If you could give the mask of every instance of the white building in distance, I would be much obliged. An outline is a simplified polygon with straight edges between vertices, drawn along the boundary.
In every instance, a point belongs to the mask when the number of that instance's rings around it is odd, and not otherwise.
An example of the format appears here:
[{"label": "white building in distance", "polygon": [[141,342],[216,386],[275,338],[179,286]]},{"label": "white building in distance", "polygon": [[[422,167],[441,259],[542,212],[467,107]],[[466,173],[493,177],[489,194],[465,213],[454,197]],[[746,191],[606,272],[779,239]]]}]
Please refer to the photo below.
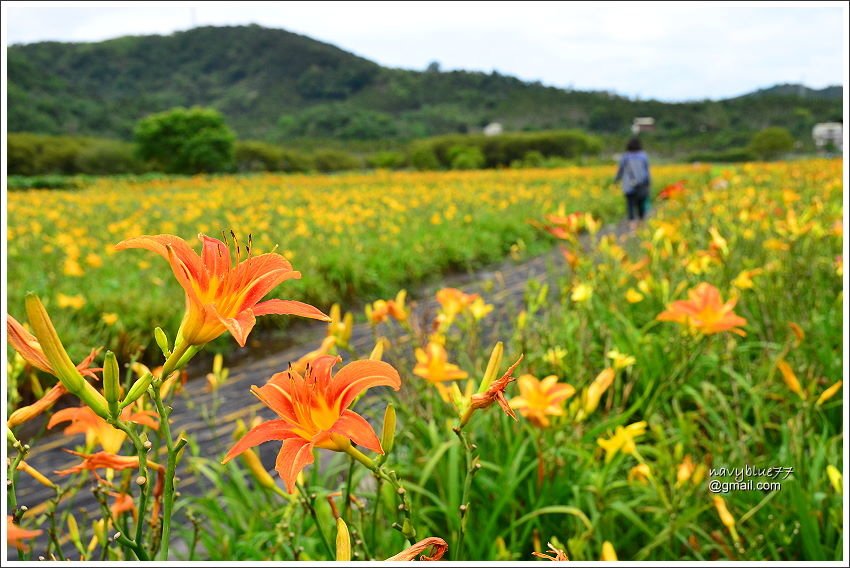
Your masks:
[{"label": "white building in distance", "polygon": [[486,125],[483,130],[483,134],[486,136],[494,136],[499,135],[503,133],[503,127],[501,123],[493,122]]},{"label": "white building in distance", "polygon": [[637,117],[633,119],[633,123],[631,129],[633,134],[636,135],[642,132],[650,132],[655,130],[655,119],[652,117]]},{"label": "white building in distance", "polygon": [[843,123],[831,122],[829,123],[819,123],[815,125],[812,131],[812,135],[816,146],[818,150],[825,150],[830,149],[839,153],[843,151]]}]

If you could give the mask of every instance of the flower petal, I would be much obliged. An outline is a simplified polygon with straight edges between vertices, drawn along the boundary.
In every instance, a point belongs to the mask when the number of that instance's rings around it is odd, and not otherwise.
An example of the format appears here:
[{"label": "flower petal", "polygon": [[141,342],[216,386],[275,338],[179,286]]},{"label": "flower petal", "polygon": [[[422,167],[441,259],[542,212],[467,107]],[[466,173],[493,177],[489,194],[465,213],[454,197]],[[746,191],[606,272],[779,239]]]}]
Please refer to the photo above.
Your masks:
[{"label": "flower petal", "polygon": [[250,281],[241,286],[242,299],[239,305],[240,309],[252,308],[266,295],[277,286],[283,282],[290,279],[301,279],[301,272],[281,269],[258,275]]},{"label": "flower petal", "polygon": [[296,379],[288,372],[274,374],[265,386],[260,387],[252,386],[251,391],[263,403],[277,414],[283,419],[293,424],[298,424],[298,419],[292,403],[292,397],[290,389]]},{"label": "flower petal", "polygon": [[272,299],[267,301],[256,304],[253,310],[255,316],[274,314],[281,315],[291,315],[325,321],[331,321],[331,318],[313,306],[302,302],[291,300]]},{"label": "flower petal", "polygon": [[346,437],[358,445],[365,447],[377,453],[383,454],[384,452],[377,436],[371,425],[360,415],[350,410],[344,410],[340,417],[329,431]]},{"label": "flower petal", "polygon": [[377,386],[389,386],[396,390],[400,390],[401,382],[399,374],[392,366],[382,361],[363,360],[350,363],[341,369],[333,378],[330,390],[331,398],[336,401],[339,409],[346,409],[360,393],[369,388]]},{"label": "flower petal", "polygon": [[286,484],[289,493],[294,493],[296,483],[298,475],[307,465],[311,464],[314,460],[312,452],[313,445],[309,442],[299,437],[285,439],[276,460],[275,469]]},{"label": "flower petal", "polygon": [[248,336],[256,323],[256,319],[254,313],[251,309],[247,309],[238,314],[235,318],[225,318],[220,315],[213,305],[211,307],[212,312],[217,316],[219,320],[227,329],[241,347],[244,347]]},{"label": "flower petal", "polygon": [[201,234],[199,237],[203,244],[201,259],[202,265],[210,276],[216,275],[220,280],[231,268],[231,260],[229,247],[223,242],[217,239]]},{"label": "flower petal", "polygon": [[222,461],[223,465],[247,449],[268,441],[279,440],[285,440],[294,436],[291,425],[283,420],[271,420],[262,423],[249,430],[228,452]]},{"label": "flower petal", "polygon": [[149,250],[158,254],[164,258],[168,259],[168,247],[172,249],[177,258],[188,270],[193,279],[206,283],[207,279],[200,257],[182,238],[173,235],[162,234],[158,235],[146,235],[122,241],[114,246],[117,251],[133,248],[139,248]]},{"label": "flower petal", "polygon": [[29,364],[51,375],[55,375],[46,356],[40,346],[35,336],[29,332],[14,318],[10,315],[7,315],[7,326],[8,340],[11,345]]}]

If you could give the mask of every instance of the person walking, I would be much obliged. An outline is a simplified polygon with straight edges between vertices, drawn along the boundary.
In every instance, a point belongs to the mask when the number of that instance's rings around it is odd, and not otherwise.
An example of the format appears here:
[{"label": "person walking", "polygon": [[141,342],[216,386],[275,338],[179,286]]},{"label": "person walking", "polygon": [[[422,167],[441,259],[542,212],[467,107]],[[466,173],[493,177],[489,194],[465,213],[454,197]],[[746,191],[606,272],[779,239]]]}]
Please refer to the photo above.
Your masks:
[{"label": "person walking", "polygon": [[648,157],[643,150],[639,138],[633,137],[628,141],[625,152],[620,159],[617,173],[614,182],[621,182],[623,193],[626,199],[628,217],[631,229],[634,230],[639,220],[643,220],[646,213],[646,205],[648,200],[650,188],[650,174]]}]

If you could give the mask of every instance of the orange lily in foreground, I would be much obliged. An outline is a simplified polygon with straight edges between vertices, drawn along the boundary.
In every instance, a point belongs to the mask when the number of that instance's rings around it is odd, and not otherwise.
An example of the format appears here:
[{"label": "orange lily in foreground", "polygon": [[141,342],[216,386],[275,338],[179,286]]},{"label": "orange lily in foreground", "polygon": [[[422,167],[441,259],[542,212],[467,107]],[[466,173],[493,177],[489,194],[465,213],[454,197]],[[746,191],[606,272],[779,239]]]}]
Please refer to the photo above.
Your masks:
[{"label": "orange lily in foreground", "polygon": [[[81,406],[62,409],[54,413],[47,425],[48,430],[61,422],[70,422],[63,432],[66,436],[82,433],[86,435],[86,446],[99,442],[105,452],[112,454],[118,452],[127,436],[124,432],[115,428],[96,414],[88,406]],[[159,426],[155,413],[151,411],[132,412],[132,407],[128,406],[121,412],[120,419],[125,422],[133,422],[157,430]]]},{"label": "orange lily in foreground", "polygon": [[24,551],[28,550],[27,545],[22,541],[25,539],[32,539],[42,534],[43,530],[27,530],[20,527],[14,523],[14,517],[10,515],[7,515],[7,543],[9,547],[15,546],[14,547]]},{"label": "orange lily in foreground", "polygon": [[[116,244],[116,250],[140,248],[155,252],[168,260],[175,276],[186,293],[186,312],[178,334],[178,343],[181,339],[191,345],[203,345],[229,331],[240,346],[244,346],[248,336],[255,324],[257,316],[273,314],[293,315],[326,321],[330,321],[329,317],[313,306],[297,301],[275,299],[259,302],[264,296],[284,281],[302,277],[284,257],[273,252],[240,260],[238,255],[240,250],[237,243],[237,265],[232,264],[228,244],[204,235],[198,235],[204,245],[200,256],[182,239],[173,235],[139,236]],[[250,253],[250,243],[246,250]]]},{"label": "orange lily in foreground", "polygon": [[304,378],[294,369],[275,374],[263,387],[252,387],[251,392],[280,417],[261,423],[250,430],[228,452],[222,463],[226,463],[246,450],[267,441],[279,440],[283,443],[276,462],[276,469],[290,493],[294,492],[297,476],[305,467],[313,462],[313,447],[346,452],[353,442],[383,455],[383,448],[371,425],[361,416],[348,408],[359,394],[369,388],[377,386],[389,386],[398,391],[402,383],[397,371],[387,363],[369,360],[355,361],[345,366],[332,377],[332,366],[342,359],[332,356],[320,356],[308,366]]},{"label": "orange lily in foreground", "polygon": [[747,320],[739,316],[732,311],[738,299],[732,299],[724,303],[717,288],[707,283],[703,282],[688,292],[689,300],[681,300],[671,303],[665,311],[658,315],[656,319],[660,321],[669,321],[687,325],[691,328],[704,334],[712,334],[727,331],[743,336],[747,334],[738,327],[747,325]]},{"label": "orange lily in foreground", "polygon": [[517,383],[520,391],[520,395],[511,399],[509,403],[511,408],[519,410],[521,415],[540,428],[546,428],[551,424],[547,416],[561,416],[565,414],[563,403],[575,394],[575,389],[572,385],[558,382],[558,376],[550,375],[541,381],[531,375],[527,374],[519,377]]}]

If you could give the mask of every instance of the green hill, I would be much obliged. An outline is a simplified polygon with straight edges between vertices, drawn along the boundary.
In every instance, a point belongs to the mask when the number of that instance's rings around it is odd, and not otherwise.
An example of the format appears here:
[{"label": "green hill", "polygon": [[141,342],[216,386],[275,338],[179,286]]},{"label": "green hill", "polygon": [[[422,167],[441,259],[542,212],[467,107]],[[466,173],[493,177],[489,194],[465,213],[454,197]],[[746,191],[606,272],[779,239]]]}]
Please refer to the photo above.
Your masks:
[{"label": "green hill", "polygon": [[685,139],[691,148],[721,149],[745,144],[753,132],[768,126],[785,126],[799,139],[808,141],[815,122],[842,119],[841,87],[830,88],[828,96],[800,96],[800,89],[775,89],[727,100],[672,103],[633,100],[603,92],[568,91],[493,73],[428,70],[422,72],[386,68],[327,44],[286,31],[255,26],[198,28],[165,36],[131,36],[95,43],[46,42],[8,47],[8,131],[95,136],[128,139],[138,118],[176,106],[204,105],[218,108],[241,138],[280,142],[295,139],[331,139],[359,145],[362,141],[408,140],[427,136],[477,131],[490,122],[500,122],[507,131],[577,128],[616,138],[627,134],[634,116],[654,116],[657,122],[656,141],[674,145]]}]

